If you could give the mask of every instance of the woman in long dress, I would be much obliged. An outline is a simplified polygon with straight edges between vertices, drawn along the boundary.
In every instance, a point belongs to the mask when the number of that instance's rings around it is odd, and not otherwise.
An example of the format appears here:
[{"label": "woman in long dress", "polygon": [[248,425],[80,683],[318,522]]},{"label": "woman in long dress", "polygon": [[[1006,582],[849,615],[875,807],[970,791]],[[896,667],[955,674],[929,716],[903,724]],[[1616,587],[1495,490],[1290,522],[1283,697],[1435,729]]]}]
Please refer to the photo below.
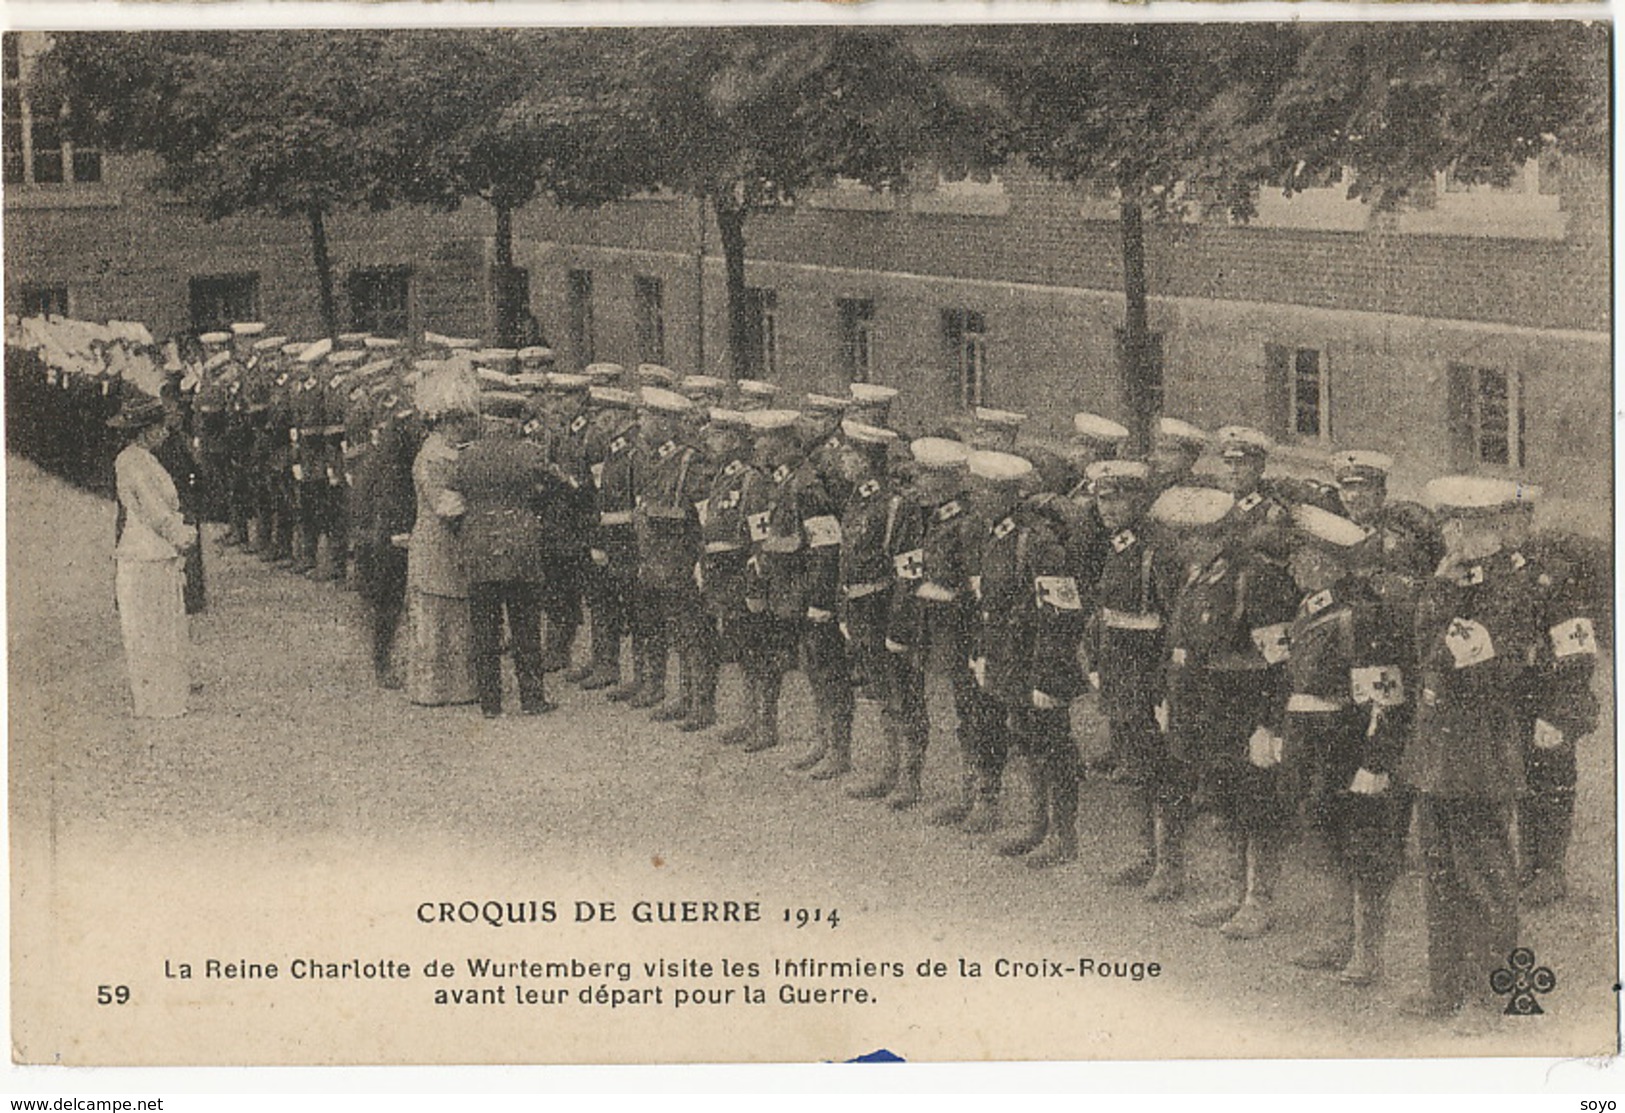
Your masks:
[{"label": "woman in long dress", "polygon": [[408,601],[412,635],[407,684],[408,698],[414,703],[428,706],[472,703],[476,698],[468,581],[458,540],[442,513],[448,496],[448,482],[460,456],[460,448],[478,432],[478,389],[464,368],[449,367],[427,373],[416,388],[416,405],[429,432],[412,466],[417,512],[408,549]]},{"label": "woman in long dress", "polygon": [[133,432],[133,441],[118,454],[115,463],[117,492],[123,523],[116,545],[116,594],[135,716],[143,718],[175,718],[185,714],[189,686],[187,621],[183,594],[185,553],[197,544],[196,528],[184,521],[174,481],[153,453],[169,434],[163,403],[145,397],[131,400],[108,425]]}]

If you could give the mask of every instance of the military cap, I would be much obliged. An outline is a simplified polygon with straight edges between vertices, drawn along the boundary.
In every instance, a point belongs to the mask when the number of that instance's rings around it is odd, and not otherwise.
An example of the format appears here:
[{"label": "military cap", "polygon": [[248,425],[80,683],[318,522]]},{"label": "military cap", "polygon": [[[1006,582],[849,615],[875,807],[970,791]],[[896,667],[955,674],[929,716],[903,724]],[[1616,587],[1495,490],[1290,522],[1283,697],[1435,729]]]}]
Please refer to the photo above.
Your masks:
[{"label": "military cap", "polygon": [[1425,486],[1425,499],[1432,508],[1445,515],[1456,516],[1478,514],[1493,514],[1514,509],[1531,508],[1541,493],[1541,488],[1517,481],[1483,476],[1454,475],[1436,478]]},{"label": "military cap", "polygon": [[503,389],[511,388],[514,384],[514,377],[502,371],[486,366],[477,366],[475,373],[482,388]]},{"label": "military cap", "polygon": [[370,334],[363,332],[345,332],[338,335],[338,347],[343,348],[358,348],[364,345]]},{"label": "military cap", "polygon": [[919,467],[929,470],[956,470],[966,466],[971,450],[962,442],[940,437],[921,437],[912,441],[909,446],[910,455]]},{"label": "military cap", "polygon": [[1156,520],[1172,527],[1194,528],[1215,526],[1224,521],[1235,503],[1234,497],[1222,490],[1208,487],[1174,486],[1163,492],[1152,505],[1150,514]]},{"label": "military cap", "polygon": [[505,390],[480,391],[479,398],[479,406],[481,414],[495,417],[518,418],[525,415],[528,401],[522,393]]},{"label": "military cap", "polygon": [[1151,475],[1151,466],[1144,460],[1102,460],[1090,464],[1085,470],[1086,477],[1094,486],[1097,492],[1107,492],[1129,488],[1141,488],[1149,486]]},{"label": "military cap", "polygon": [[1266,434],[1250,427],[1235,425],[1225,425],[1218,430],[1217,437],[1221,456],[1226,459],[1231,459],[1252,457],[1264,458],[1274,446],[1273,442]]},{"label": "military cap", "polygon": [[971,452],[966,461],[971,475],[996,483],[1018,483],[1028,479],[1034,472],[1034,465],[1024,457],[1002,452],[981,450]]},{"label": "military cap", "polygon": [[733,430],[747,431],[751,428],[747,412],[723,407],[712,407],[708,413],[710,424],[714,427]]},{"label": "military cap", "polygon": [[800,415],[797,411],[785,409],[762,409],[748,412],[747,419],[751,430],[758,435],[792,430]]},{"label": "military cap", "polygon": [[625,369],[621,364],[610,362],[598,362],[587,365],[582,372],[595,382],[601,385],[608,385],[623,378]]},{"label": "military cap", "polygon": [[205,332],[199,336],[199,342],[207,346],[219,346],[229,343],[232,338],[231,332],[217,331]]},{"label": "military cap", "polygon": [[395,338],[367,336],[363,342],[364,347],[371,350],[392,350],[401,347],[401,341]]},{"label": "military cap", "polygon": [[338,367],[348,367],[368,358],[367,354],[364,350],[355,349],[336,352],[329,357],[330,365]]},{"label": "military cap", "polygon": [[544,375],[545,383],[548,390],[564,394],[577,394],[587,392],[593,381],[587,375],[556,372],[551,372]]},{"label": "military cap", "polygon": [[879,425],[889,420],[890,407],[899,394],[897,389],[876,384],[864,383],[853,383],[850,387],[852,402],[851,411],[870,425]]},{"label": "military cap", "polygon": [[512,376],[511,381],[514,388],[533,392],[547,390],[550,385],[547,373],[533,372],[522,372]]},{"label": "military cap", "polygon": [[819,393],[810,393],[805,396],[802,412],[813,415],[843,415],[852,405],[852,398],[826,395]]},{"label": "military cap", "polygon": [[736,384],[737,391],[742,397],[746,397],[765,400],[775,397],[779,392],[779,386],[764,380],[750,379],[739,379]]},{"label": "military cap", "polygon": [[1365,540],[1369,535],[1367,530],[1345,517],[1309,504],[1296,504],[1290,509],[1293,524],[1305,539],[1338,549],[1352,548]]},{"label": "military cap", "polygon": [[702,375],[691,375],[683,378],[677,386],[680,391],[696,401],[721,399],[727,388],[727,381],[714,376]]},{"label": "military cap", "polygon": [[293,341],[282,345],[279,350],[282,355],[287,356],[297,356],[307,349],[307,342],[299,341]]},{"label": "military cap", "polygon": [[637,403],[637,398],[631,391],[618,387],[594,385],[589,388],[589,395],[592,402],[601,406],[618,409],[633,409]]},{"label": "military cap", "polygon": [[515,349],[491,348],[486,348],[474,352],[471,357],[476,365],[489,367],[495,369],[504,369],[512,366],[516,362],[517,354]]},{"label": "military cap", "polygon": [[267,352],[280,349],[288,343],[289,338],[285,336],[263,337],[252,345],[252,350],[259,352]]},{"label": "military cap", "polygon": [[233,358],[229,352],[222,351],[216,353],[208,358],[203,365],[203,371],[212,371],[228,363]]},{"label": "military cap", "polygon": [[1334,478],[1339,485],[1361,484],[1385,481],[1394,464],[1392,458],[1379,452],[1360,450],[1349,450],[1335,454],[1332,459],[1332,467]]},{"label": "military cap", "polygon": [[855,443],[867,445],[886,445],[897,440],[897,434],[893,431],[851,419],[847,419],[842,422],[841,429],[844,436]]},{"label": "military cap", "polygon": [[654,363],[641,363],[636,367],[635,378],[640,386],[651,386],[669,388],[675,385],[677,381],[677,375],[670,368]]},{"label": "military cap", "polygon": [[258,336],[265,332],[267,327],[264,322],[238,322],[230,324],[230,330],[233,336],[240,337]]},{"label": "military cap", "polygon": [[1157,440],[1174,444],[1181,447],[1199,449],[1208,443],[1208,434],[1198,426],[1177,418],[1164,417],[1159,420],[1156,432]]},{"label": "military cap", "polygon": [[643,408],[659,413],[679,415],[689,413],[694,407],[693,401],[678,392],[658,387],[646,386],[641,389],[639,401]]},{"label": "military cap", "polygon": [[544,346],[529,346],[517,351],[516,358],[523,364],[539,364],[553,361],[555,357],[553,350]]},{"label": "military cap", "polygon": [[979,423],[985,426],[1010,429],[1018,429],[1028,419],[1026,414],[1013,411],[978,406],[974,410],[974,416]]},{"label": "military cap", "polygon": [[1074,433],[1079,438],[1102,444],[1120,444],[1128,439],[1129,431],[1125,426],[1097,414],[1086,412],[1079,412],[1074,415],[1073,421]]},{"label": "military cap", "polygon": [[309,364],[321,359],[326,356],[332,351],[333,345],[331,339],[324,338],[307,345],[298,357],[299,362]]},{"label": "military cap", "polygon": [[354,378],[359,379],[371,377],[394,367],[393,360],[383,359],[385,360],[375,360],[360,367],[354,373]]},{"label": "military cap", "polygon": [[461,351],[470,351],[478,348],[480,342],[473,338],[458,338],[430,332],[425,332],[424,341],[426,345]]}]

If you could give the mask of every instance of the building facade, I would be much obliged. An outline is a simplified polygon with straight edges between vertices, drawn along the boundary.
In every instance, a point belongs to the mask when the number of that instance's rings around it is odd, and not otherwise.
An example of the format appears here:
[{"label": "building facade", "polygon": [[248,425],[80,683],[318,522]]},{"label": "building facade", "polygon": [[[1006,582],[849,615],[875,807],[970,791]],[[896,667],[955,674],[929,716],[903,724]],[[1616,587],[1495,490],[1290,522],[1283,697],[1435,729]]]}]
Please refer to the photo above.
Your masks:
[{"label": "building facade", "polygon": [[[1446,469],[1516,475],[1547,487],[1559,514],[1582,508],[1602,533],[1610,500],[1612,387],[1609,180],[1600,167],[1550,160],[1532,164],[1509,189],[1460,188],[1441,176],[1430,207],[1379,217],[1334,186],[1292,197],[1260,196],[1258,216],[1242,225],[1216,215],[1147,226],[1147,270],[1163,411],[1209,427],[1239,421],[1268,430],[1283,444],[1280,467],[1313,469],[1329,450],[1363,446],[1393,453],[1402,492]],[[951,182],[923,172],[909,188],[883,193],[840,183],[746,224],[752,367],[791,390],[836,390],[857,379],[901,387],[900,423],[913,430],[943,424],[979,403],[1030,412],[1035,436],[1061,435],[1075,409],[1123,414],[1116,367],[1124,305],[1116,204],[1014,165],[999,175]],[[5,217],[6,311],[142,319],[160,336],[254,316],[296,335],[315,335],[318,317],[308,229],[299,221],[247,217],[214,222],[144,185],[154,167],[142,160],[71,149],[17,95],[21,67],[8,46]],[[595,210],[562,210],[540,202],[514,215],[515,263],[528,273],[530,309],[563,363],[660,361],[680,370],[728,374],[726,295],[719,237],[694,198],[659,193]],[[338,213],[327,225],[344,325],[385,334],[492,334],[492,212],[474,201],[457,212]]]}]

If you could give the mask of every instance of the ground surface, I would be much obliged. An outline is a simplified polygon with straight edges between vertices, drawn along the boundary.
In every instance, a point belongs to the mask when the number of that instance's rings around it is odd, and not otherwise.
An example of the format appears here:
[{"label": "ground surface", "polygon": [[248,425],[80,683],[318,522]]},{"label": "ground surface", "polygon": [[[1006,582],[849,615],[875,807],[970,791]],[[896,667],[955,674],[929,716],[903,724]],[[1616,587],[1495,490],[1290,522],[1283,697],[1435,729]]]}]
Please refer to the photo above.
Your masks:
[{"label": "ground surface", "polygon": [[[1542,1018],[1510,1019],[1479,1039],[1395,1015],[1394,1000],[1421,985],[1420,910],[1414,873],[1398,890],[1386,985],[1354,992],[1284,961],[1307,941],[1320,893],[1293,856],[1275,935],[1236,943],[1184,922],[1185,906],[1149,906],[1099,880],[1126,850],[1132,823],[1117,785],[1084,786],[1082,862],[1042,875],[990,854],[986,841],[926,826],[922,813],[895,814],[785,769],[810,735],[804,684],[789,685],[785,750],[749,757],[555,683],[564,710],[542,719],[482,720],[472,708],[418,709],[373,684],[360,647],[355,594],[290,575],[208,541],[210,612],[194,620],[195,712],[174,724],[131,721],[112,595],[112,507],[14,460],[9,465],[10,781],[15,1052],[27,1060],[95,1062],[802,1060],[844,1058],[885,1046],[909,1058],[1053,1058],[1599,1054],[1612,1046],[1615,971],[1612,722],[1586,747],[1570,901],[1528,916],[1523,939],[1559,977]],[[495,985],[463,977],[465,959],[635,960],[629,981],[602,974],[557,985],[667,988],[662,1005],[457,1008],[433,1005],[425,961],[453,961],[448,987]],[[767,923],[702,929],[631,923],[630,906],[640,898],[760,900]],[[997,957],[1157,961],[1164,973],[1151,981],[992,978]],[[556,900],[557,924],[420,924],[420,903]],[[398,959],[413,966],[411,981],[291,981],[287,964],[300,955],[324,961]],[[902,961],[906,977],[774,977],[774,959]],[[697,981],[646,975],[642,960],[757,961],[760,975]],[[735,988],[748,983],[767,991],[768,1005],[670,1009],[675,988]],[[865,985],[876,1000],[862,1006],[779,1005],[783,984],[805,988]],[[927,764],[928,805],[948,791],[956,760],[944,719]],[[279,981],[204,978],[206,958],[282,963]],[[919,961],[981,960],[983,979],[919,977]],[[618,902],[615,924],[571,924],[576,900]],[[839,909],[839,928],[786,926],[784,909]],[[130,985],[131,1006],[96,1006],[97,985]],[[859,738],[877,737],[875,709],[862,706]],[[195,964],[195,980],[168,978],[182,960]],[[1211,877],[1213,856],[1199,844],[1195,865]],[[737,681],[725,675],[725,709],[731,712]],[[1080,738],[1094,731],[1086,708],[1078,709]]]}]

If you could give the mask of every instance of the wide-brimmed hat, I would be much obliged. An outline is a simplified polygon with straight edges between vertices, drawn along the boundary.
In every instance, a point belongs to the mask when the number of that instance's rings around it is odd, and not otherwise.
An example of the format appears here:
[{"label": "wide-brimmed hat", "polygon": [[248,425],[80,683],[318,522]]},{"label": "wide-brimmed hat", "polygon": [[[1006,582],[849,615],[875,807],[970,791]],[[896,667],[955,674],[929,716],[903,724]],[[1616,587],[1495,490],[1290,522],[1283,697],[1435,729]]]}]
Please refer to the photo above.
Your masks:
[{"label": "wide-brimmed hat", "polygon": [[126,399],[119,413],[107,420],[106,425],[118,429],[136,430],[163,422],[166,416],[165,407],[160,400],[143,395]]}]

